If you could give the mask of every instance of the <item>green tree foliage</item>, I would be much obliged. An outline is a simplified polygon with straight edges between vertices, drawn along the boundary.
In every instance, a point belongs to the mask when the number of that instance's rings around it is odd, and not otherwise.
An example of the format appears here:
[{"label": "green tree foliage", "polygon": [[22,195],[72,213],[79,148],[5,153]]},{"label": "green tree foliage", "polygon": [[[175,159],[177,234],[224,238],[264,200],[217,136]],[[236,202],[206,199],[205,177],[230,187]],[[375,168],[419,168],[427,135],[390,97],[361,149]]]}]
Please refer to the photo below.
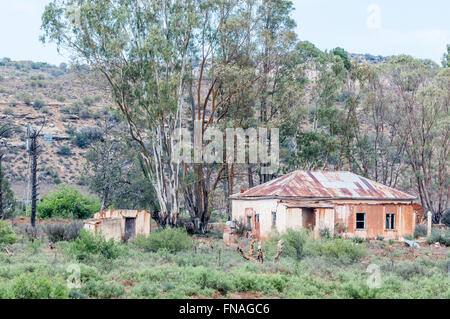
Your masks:
[{"label": "green tree foliage", "polygon": [[14,196],[14,193],[11,188],[10,183],[3,174],[2,177],[3,177],[1,183],[2,183],[3,205],[3,211],[4,215],[3,218],[9,218],[13,216],[15,212],[17,203]]},{"label": "green tree foliage", "polygon": [[445,68],[449,68],[450,66],[450,44],[447,44],[447,51],[448,52],[444,53],[442,60],[442,66]]},{"label": "green tree foliage", "polygon": [[86,154],[86,161],[82,174],[82,180],[86,181],[91,191],[100,197],[102,204],[101,209],[112,207],[119,209],[149,209],[153,211],[158,210],[158,203],[154,193],[154,189],[150,181],[146,176],[141,157],[137,156],[135,151],[130,152],[130,149],[137,149],[137,145],[124,138],[126,131],[124,127],[107,115],[105,118],[105,125],[102,133],[103,139],[94,142],[90,145]]},{"label": "green tree foliage", "polygon": [[37,206],[37,213],[40,218],[50,218],[54,217],[83,219],[92,217],[94,213],[100,210],[100,202],[94,198],[84,195],[76,188],[62,184],[57,186],[57,189],[42,197]]},{"label": "green tree foliage", "polygon": [[294,251],[296,259],[299,260],[303,257],[304,251],[303,253],[304,247],[308,239],[308,233],[305,231],[297,231],[290,229],[289,228],[283,236],[286,246]]},{"label": "green tree foliage", "polygon": [[15,234],[12,229],[12,228],[9,224],[2,220],[0,220],[0,245],[7,244],[13,244],[16,242],[17,238]]}]

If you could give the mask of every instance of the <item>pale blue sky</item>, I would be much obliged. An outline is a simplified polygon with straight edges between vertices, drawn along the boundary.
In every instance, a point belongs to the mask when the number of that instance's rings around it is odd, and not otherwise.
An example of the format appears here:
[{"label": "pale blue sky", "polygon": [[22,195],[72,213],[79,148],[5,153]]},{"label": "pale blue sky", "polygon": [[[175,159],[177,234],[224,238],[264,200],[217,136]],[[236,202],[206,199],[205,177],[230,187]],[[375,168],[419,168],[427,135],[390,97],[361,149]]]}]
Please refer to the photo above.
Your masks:
[{"label": "pale blue sky", "polygon": [[[338,0],[294,0],[295,11],[293,16],[297,23],[297,32],[300,39],[310,41],[321,49],[331,49],[339,45],[350,52],[386,55],[407,54],[421,58],[427,58],[439,62],[446,48],[446,44],[450,42],[450,0]],[[50,0],[0,0],[0,57],[9,57],[14,60],[29,60],[46,62],[57,64],[70,60],[67,56],[62,56],[57,53],[55,45],[51,44],[44,45],[39,41],[41,17],[45,5]]]}]

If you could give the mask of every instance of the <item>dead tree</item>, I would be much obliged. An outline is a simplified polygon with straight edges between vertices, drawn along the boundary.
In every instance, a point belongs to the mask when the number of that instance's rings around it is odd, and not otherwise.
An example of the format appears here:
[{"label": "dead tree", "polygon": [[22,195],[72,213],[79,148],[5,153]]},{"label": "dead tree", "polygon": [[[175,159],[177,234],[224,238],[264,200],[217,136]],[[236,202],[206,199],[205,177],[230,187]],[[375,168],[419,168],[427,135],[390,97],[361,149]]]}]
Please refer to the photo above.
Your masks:
[{"label": "dead tree", "polygon": [[255,255],[254,254],[254,249],[255,241],[253,237],[250,245],[250,248],[248,254],[251,256]]},{"label": "dead tree", "polygon": [[36,206],[38,194],[37,171],[37,162],[39,154],[39,145],[37,139],[39,135],[40,131],[34,130],[30,135],[30,139],[31,143],[30,147],[31,169],[31,183],[32,187],[31,192],[31,216],[30,221],[33,228],[35,227],[36,211]]},{"label": "dead tree", "polygon": [[237,247],[237,250],[241,255],[244,259],[249,260],[255,262],[263,263],[264,259],[264,255],[263,254],[261,241],[259,241],[258,246],[257,252],[257,256],[256,258],[252,255],[254,255],[254,250],[255,240],[253,237],[252,239],[248,253],[249,254],[245,254],[242,247],[240,246]]},{"label": "dead tree", "polygon": [[263,254],[261,241],[260,240],[258,244],[257,255],[257,261],[261,263],[265,262],[264,261],[264,256]]},{"label": "dead tree", "polygon": [[281,254],[283,250],[283,246],[284,242],[283,240],[279,240],[278,242],[277,249],[277,253],[275,257],[273,262],[276,263],[277,263]]},{"label": "dead tree", "polygon": [[255,258],[251,255],[244,254],[246,253],[244,252],[242,247],[238,245],[237,250],[241,255],[244,259],[252,261],[257,262],[256,258]]}]

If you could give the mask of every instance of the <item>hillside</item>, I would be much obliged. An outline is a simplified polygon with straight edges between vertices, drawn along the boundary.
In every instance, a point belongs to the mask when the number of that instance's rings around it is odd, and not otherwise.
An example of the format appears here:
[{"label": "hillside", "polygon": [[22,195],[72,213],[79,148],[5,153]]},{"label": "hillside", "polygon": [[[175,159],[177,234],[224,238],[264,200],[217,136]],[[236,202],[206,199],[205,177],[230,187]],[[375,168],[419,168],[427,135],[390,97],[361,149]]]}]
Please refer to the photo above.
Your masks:
[{"label": "hillside", "polygon": [[0,61],[0,113],[1,123],[9,123],[13,129],[6,140],[9,146],[4,166],[6,175],[10,181],[18,199],[22,199],[27,178],[29,161],[26,149],[26,127],[28,122],[33,129],[43,127],[42,153],[39,160],[39,171],[40,193],[45,194],[55,184],[61,183],[76,184],[78,176],[84,162],[84,156],[86,149],[81,148],[72,142],[74,134],[80,130],[96,127],[100,124],[102,112],[110,106],[106,89],[101,80],[83,68],[77,68],[67,69],[64,64],[59,67],[26,61],[13,62],[6,58]]}]

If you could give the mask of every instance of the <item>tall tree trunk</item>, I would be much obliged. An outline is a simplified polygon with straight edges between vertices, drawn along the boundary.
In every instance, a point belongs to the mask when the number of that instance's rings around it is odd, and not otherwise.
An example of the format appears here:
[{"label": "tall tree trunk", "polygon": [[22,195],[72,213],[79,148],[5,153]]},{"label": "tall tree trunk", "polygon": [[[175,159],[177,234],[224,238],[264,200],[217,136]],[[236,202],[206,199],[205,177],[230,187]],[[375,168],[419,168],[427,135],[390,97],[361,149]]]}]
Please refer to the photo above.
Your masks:
[{"label": "tall tree trunk", "polygon": [[2,187],[3,177],[2,163],[3,157],[4,154],[0,154],[0,218],[1,220],[4,216],[3,205],[3,191]]},{"label": "tall tree trunk", "polygon": [[38,151],[38,147],[37,140],[38,134],[39,133],[35,132],[30,136],[31,142],[31,148],[30,148],[32,164],[31,167],[31,181],[32,185],[31,204],[31,217],[30,219],[32,228],[33,227],[35,227],[36,211],[37,195],[38,197],[37,188],[37,165]]}]

